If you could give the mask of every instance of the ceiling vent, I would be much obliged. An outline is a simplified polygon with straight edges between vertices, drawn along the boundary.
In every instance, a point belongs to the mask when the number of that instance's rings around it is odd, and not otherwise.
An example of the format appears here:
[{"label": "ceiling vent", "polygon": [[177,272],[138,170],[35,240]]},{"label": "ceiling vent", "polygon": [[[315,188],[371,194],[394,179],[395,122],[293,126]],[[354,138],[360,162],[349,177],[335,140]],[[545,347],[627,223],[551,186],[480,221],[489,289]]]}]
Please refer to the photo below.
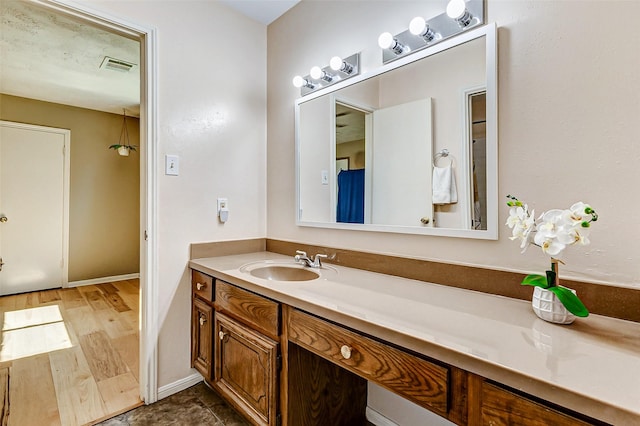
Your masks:
[{"label": "ceiling vent", "polygon": [[122,72],[129,72],[136,64],[131,63],[126,61],[105,56],[100,66],[101,69],[105,69],[110,70]]}]

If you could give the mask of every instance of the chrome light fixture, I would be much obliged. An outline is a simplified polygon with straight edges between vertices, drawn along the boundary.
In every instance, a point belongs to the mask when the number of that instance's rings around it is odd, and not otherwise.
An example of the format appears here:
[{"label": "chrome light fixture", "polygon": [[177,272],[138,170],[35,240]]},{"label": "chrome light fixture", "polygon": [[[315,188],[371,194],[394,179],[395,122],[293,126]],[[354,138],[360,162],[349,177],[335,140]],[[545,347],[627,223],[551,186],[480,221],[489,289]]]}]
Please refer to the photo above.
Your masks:
[{"label": "chrome light fixture", "polygon": [[295,87],[299,88],[302,96],[329,86],[359,74],[360,72],[359,66],[360,54],[356,53],[344,59],[338,56],[332,57],[328,66],[323,67],[317,66],[312,67],[309,74],[305,77],[299,76],[294,77],[293,84]]},{"label": "chrome light fixture", "polygon": [[384,64],[428,47],[483,24],[484,20],[484,0],[450,0],[444,12],[429,19],[418,16],[412,19],[407,30],[395,35],[387,32],[383,33],[379,36],[378,43],[382,50]]}]

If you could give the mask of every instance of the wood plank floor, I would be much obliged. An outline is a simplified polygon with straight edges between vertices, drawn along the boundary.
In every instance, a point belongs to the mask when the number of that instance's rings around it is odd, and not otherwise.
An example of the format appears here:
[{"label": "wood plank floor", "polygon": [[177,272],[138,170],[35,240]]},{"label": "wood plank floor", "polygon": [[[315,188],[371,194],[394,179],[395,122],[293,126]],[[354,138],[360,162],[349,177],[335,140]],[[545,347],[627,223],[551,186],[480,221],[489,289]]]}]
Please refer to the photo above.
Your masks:
[{"label": "wood plank floor", "polygon": [[0,297],[0,425],[76,426],[93,424],[141,405],[139,394],[139,280],[129,280],[67,289],[58,289]]}]

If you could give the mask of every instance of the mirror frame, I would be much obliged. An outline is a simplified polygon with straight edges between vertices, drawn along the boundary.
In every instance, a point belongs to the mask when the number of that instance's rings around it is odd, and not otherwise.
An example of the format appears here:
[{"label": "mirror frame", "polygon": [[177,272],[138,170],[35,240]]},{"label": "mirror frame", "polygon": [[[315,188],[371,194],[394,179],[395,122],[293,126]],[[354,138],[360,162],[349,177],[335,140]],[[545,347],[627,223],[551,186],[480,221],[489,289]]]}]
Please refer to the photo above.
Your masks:
[{"label": "mirror frame", "polygon": [[[498,69],[497,58],[497,31],[495,22],[463,33],[435,45],[382,66],[353,78],[299,98],[295,102],[295,165],[296,193],[295,214],[296,226],[349,230],[396,233],[493,240],[498,240],[498,110],[497,102],[498,96],[497,73]],[[486,49],[486,107],[487,123],[486,130],[487,150],[486,154],[487,174],[487,230],[388,225],[378,224],[358,224],[334,222],[310,222],[300,220],[300,136],[299,125],[301,105],[315,98],[333,93],[340,89],[382,74],[481,37],[485,37]]]}]

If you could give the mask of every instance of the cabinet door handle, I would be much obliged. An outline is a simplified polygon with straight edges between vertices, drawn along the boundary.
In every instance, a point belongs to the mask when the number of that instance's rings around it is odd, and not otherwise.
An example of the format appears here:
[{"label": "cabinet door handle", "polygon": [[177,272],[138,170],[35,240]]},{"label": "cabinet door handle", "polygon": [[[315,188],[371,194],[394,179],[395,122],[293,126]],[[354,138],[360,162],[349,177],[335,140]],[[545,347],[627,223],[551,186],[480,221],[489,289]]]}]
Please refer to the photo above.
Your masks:
[{"label": "cabinet door handle", "polygon": [[224,331],[219,331],[218,336],[219,334],[219,339],[223,341],[227,334],[228,333],[222,332]]},{"label": "cabinet door handle", "polygon": [[203,326],[206,322],[207,320],[205,316],[203,315],[201,315],[199,319],[200,325]]},{"label": "cabinet door handle", "polygon": [[341,348],[341,355],[342,355],[344,359],[350,359],[352,354],[352,348],[346,345],[343,345]]},{"label": "cabinet door handle", "polygon": [[196,282],[196,288],[199,292],[200,291],[207,286],[205,285],[207,284],[203,284],[198,282],[197,284]]}]

